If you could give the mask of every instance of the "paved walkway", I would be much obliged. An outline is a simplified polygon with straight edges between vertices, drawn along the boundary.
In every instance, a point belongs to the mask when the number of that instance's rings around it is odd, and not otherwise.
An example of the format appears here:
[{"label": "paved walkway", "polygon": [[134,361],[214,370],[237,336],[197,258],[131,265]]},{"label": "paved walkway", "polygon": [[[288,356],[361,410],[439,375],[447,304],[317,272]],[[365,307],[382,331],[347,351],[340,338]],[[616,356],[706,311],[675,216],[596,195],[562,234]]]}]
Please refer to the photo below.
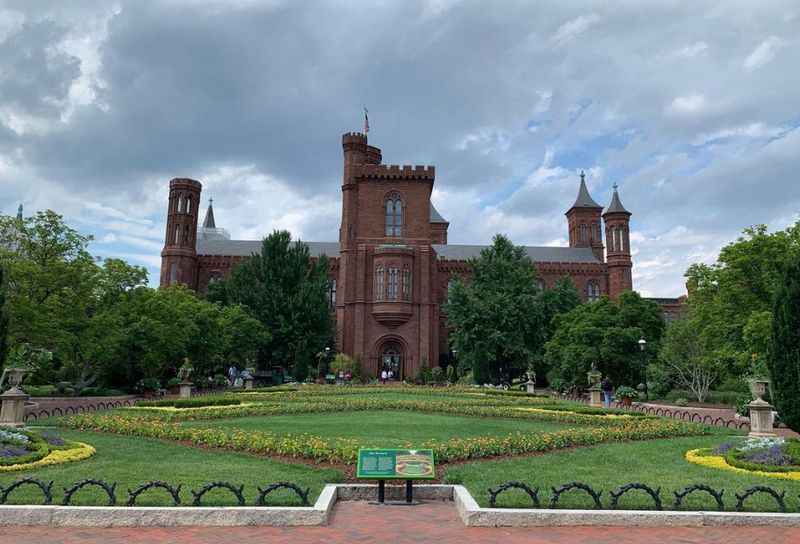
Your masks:
[{"label": "paved walkway", "polygon": [[379,506],[356,502],[338,503],[330,526],[287,528],[264,527],[208,528],[154,528],[88,529],[35,527],[16,527],[0,528],[0,544],[87,544],[92,543],[115,544],[165,543],[186,544],[215,544],[231,542],[242,544],[284,543],[291,544],[318,543],[366,543],[397,544],[412,543],[463,544],[501,542],[505,544],[556,544],[560,543],[579,544],[751,544],[756,541],[774,544],[800,543],[800,529],[762,528],[614,528],[467,528],[463,526],[452,503],[428,503],[418,506]]}]

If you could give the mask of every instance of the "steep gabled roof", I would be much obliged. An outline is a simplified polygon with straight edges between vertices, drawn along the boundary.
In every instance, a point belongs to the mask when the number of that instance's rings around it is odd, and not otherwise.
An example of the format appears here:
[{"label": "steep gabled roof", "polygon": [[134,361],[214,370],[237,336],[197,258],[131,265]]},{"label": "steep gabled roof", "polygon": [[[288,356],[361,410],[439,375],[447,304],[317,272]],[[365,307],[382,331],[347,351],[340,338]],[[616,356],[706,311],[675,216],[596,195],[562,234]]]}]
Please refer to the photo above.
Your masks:
[{"label": "steep gabled roof", "polygon": [[624,208],[619,197],[618,192],[618,187],[616,182],[613,187],[613,194],[611,202],[609,206],[603,214],[616,213],[624,213],[630,215],[632,214]]},{"label": "steep gabled roof", "polygon": [[210,229],[214,229],[216,228],[214,215],[213,210],[213,200],[210,200],[203,224],[203,228]]},{"label": "steep gabled roof", "polygon": [[570,209],[577,208],[591,208],[602,209],[601,205],[594,201],[589,192],[585,182],[585,174],[581,171],[581,180],[578,195],[575,202]]}]

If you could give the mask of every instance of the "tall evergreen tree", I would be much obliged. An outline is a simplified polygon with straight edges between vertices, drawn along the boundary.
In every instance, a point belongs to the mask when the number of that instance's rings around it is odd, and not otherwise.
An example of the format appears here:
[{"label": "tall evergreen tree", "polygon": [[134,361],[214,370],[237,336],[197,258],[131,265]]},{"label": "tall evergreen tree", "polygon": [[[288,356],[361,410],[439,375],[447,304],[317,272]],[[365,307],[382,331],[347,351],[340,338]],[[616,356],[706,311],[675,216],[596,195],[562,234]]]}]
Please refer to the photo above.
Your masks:
[{"label": "tall evergreen tree", "polygon": [[773,310],[772,344],[769,357],[772,387],[773,400],[782,419],[789,427],[796,431],[800,430],[800,255],[796,255],[788,260],[782,274],[782,280],[777,287]]},{"label": "tall evergreen tree", "polygon": [[3,268],[0,266],[0,370],[3,368],[8,347],[7,343],[8,331],[8,318],[5,309],[5,295],[4,272]]}]

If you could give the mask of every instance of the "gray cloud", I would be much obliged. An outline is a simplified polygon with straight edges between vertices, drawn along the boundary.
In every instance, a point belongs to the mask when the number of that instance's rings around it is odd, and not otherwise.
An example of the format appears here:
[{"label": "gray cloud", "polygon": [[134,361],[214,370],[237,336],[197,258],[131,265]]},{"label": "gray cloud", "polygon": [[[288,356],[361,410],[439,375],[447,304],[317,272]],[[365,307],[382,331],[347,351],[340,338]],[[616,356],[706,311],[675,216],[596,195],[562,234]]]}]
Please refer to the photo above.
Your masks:
[{"label": "gray cloud", "polygon": [[[794,217],[800,198],[791,177],[798,169],[798,111],[792,99],[800,90],[796,8],[792,2],[756,3],[604,2],[390,2],[365,9],[366,4],[193,0],[98,2],[5,2],[14,23],[0,48],[0,89],[5,115],[0,117],[0,197],[60,208],[104,234],[101,206],[154,222],[152,233],[162,230],[164,185],[172,176],[201,177],[220,208],[217,218],[240,237],[280,227],[290,227],[306,238],[335,239],[341,166],[340,133],[359,128],[362,105],[370,107],[371,141],[383,148],[386,162],[436,164],[438,206],[451,223],[452,241],[487,242],[495,231],[509,232],[521,243],[551,243],[566,238],[564,212],[574,198],[579,168],[590,169],[595,199],[606,205],[612,182],[618,182],[641,238],[636,281],[647,293],[678,294],[683,270],[692,259],[706,258],[746,225]],[[37,130],[13,132],[10,119],[23,119]],[[97,205],[91,215],[80,211],[88,201]],[[123,238],[117,235],[105,245],[112,251]]]}]

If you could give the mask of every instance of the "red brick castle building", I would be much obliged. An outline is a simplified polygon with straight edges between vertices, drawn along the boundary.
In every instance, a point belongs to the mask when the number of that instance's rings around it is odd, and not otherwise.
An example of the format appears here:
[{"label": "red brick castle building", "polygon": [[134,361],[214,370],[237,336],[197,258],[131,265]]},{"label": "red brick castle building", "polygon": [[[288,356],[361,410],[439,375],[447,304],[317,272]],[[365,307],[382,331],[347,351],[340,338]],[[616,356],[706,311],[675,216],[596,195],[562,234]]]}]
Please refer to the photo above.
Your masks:
[{"label": "red brick castle building", "polygon": [[[437,212],[430,199],[435,178],[434,166],[383,165],[381,149],[368,145],[366,134],[349,133],[342,137],[344,160],[341,225],[338,242],[307,242],[313,256],[328,255],[330,266],[330,301],[336,317],[338,351],[360,357],[367,373],[375,376],[381,367],[392,367],[397,377],[415,376],[423,361],[435,366],[448,351],[446,317],[441,310],[452,278],[471,273],[467,260],[478,255],[484,246],[448,244],[448,222]],[[624,291],[632,289],[629,231],[630,213],[623,207],[615,185],[609,207],[605,210],[591,198],[581,173],[577,199],[566,213],[570,247],[525,247],[537,270],[542,288],[552,287],[558,279],[568,275],[587,301],[606,295],[615,298]],[[201,292],[207,290],[208,283],[227,276],[237,263],[261,249],[261,241],[232,240],[224,229],[217,228],[211,203],[202,226],[198,229],[201,184],[193,179],[175,178],[170,183],[166,239],[162,253],[161,286],[179,282]]]}]

